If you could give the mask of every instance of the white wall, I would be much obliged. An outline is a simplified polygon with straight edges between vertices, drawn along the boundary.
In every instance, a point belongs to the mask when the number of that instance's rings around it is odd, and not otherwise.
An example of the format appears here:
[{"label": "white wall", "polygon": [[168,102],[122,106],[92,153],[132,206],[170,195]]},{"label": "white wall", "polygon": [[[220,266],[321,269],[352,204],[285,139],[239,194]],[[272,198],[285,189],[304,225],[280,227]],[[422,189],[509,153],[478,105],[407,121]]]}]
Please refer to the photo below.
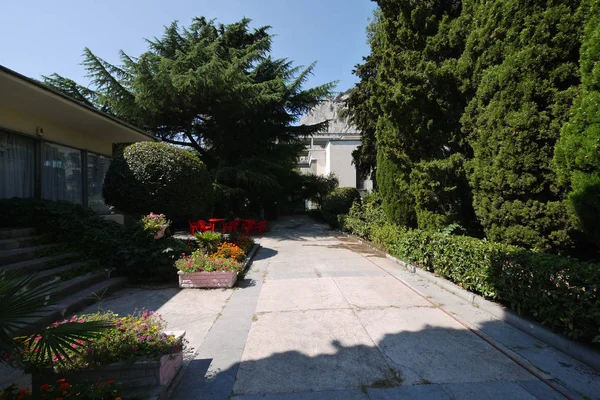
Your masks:
[{"label": "white wall", "polygon": [[339,180],[339,187],[356,187],[356,171],[355,167],[352,163],[352,152],[360,145],[361,141],[349,140],[334,140],[329,142],[327,149],[327,153],[328,173],[333,172]]}]

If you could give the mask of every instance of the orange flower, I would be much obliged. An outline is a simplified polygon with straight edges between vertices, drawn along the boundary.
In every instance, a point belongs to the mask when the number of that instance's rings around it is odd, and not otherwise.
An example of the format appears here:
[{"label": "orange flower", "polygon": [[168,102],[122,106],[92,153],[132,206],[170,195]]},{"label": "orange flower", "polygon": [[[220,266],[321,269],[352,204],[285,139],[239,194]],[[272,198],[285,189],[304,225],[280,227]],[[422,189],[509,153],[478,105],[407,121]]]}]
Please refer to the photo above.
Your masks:
[{"label": "orange flower", "polygon": [[41,388],[39,389],[43,391],[48,389],[50,385],[48,384],[43,384],[39,387]]},{"label": "orange flower", "polygon": [[115,381],[111,379],[112,380],[108,380],[106,383],[107,387],[108,386],[112,385]]}]

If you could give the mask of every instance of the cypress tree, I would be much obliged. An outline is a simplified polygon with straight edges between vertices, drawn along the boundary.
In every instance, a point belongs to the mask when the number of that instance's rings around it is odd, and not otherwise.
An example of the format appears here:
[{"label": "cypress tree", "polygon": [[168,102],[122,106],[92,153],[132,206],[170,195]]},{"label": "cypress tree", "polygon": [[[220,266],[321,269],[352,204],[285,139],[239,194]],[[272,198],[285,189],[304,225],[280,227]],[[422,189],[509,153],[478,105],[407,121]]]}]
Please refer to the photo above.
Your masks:
[{"label": "cypress tree", "polygon": [[554,154],[560,181],[571,187],[568,195],[567,206],[577,227],[583,231],[594,244],[597,251],[600,246],[600,0],[583,0],[582,5],[582,13],[586,18],[585,28],[580,51],[581,93],[574,105],[571,112],[571,118],[564,126]]},{"label": "cypress tree", "polygon": [[578,91],[579,75],[577,66],[581,25],[581,17],[576,2],[556,1],[543,3],[534,1],[506,0],[501,2],[479,3],[474,6],[473,26],[463,59],[464,63],[471,66],[471,78],[464,87],[475,92],[462,120],[474,153],[470,166],[470,182],[473,192],[474,209],[490,239],[546,250],[568,248],[571,244],[571,225],[563,202],[564,192],[557,182],[552,163],[554,149],[562,126],[568,118],[568,112]]}]

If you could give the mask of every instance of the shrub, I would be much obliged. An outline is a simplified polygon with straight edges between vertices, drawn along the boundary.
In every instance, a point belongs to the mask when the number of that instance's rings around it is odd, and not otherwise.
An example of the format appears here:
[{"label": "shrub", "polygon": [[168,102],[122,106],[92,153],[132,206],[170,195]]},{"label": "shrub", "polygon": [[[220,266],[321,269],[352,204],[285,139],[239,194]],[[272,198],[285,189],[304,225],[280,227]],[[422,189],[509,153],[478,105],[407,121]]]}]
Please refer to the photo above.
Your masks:
[{"label": "shrub", "polygon": [[100,260],[106,268],[115,268],[119,274],[127,276],[131,279],[141,281],[162,281],[166,279],[176,279],[171,267],[179,255],[188,249],[184,241],[171,238],[156,240],[144,232],[136,229],[127,229],[115,222],[107,220],[97,215],[92,211],[76,204],[33,199],[11,199],[9,200],[0,200],[0,226],[15,227],[34,227],[51,240],[67,242],[85,258]]},{"label": "shrub", "polygon": [[339,181],[334,174],[330,174],[327,176],[321,176],[313,174],[307,174],[305,175],[300,175],[301,181],[300,180],[301,188],[299,195],[302,200],[309,200],[315,203],[319,207],[321,207],[326,196],[331,193],[334,189],[338,187]]},{"label": "shrub", "polygon": [[372,232],[373,228],[386,222],[386,217],[382,207],[380,197],[377,192],[371,192],[359,201],[355,201],[349,211],[344,222],[343,230],[351,232],[356,235],[368,240],[372,240]]},{"label": "shrub", "polygon": [[471,205],[470,192],[464,169],[464,157],[460,154],[452,154],[449,158],[423,161],[416,163],[410,175],[410,191],[415,200],[415,206],[418,229],[437,230],[445,227],[453,223],[459,223],[463,225],[471,224],[476,219]]},{"label": "shrub", "polygon": [[600,287],[600,265],[581,262],[571,258],[534,252],[515,246],[487,241],[470,237],[449,235],[418,230],[411,230],[398,237],[394,246],[390,249],[391,253],[398,257],[451,280],[466,289],[502,302],[521,314],[534,318],[557,332],[577,340],[589,342],[600,339],[600,297],[598,291]]},{"label": "shrub", "polygon": [[213,197],[212,184],[207,170],[203,163],[191,152],[168,144],[151,142],[140,142],[129,146],[115,156],[105,177],[103,195],[107,203],[124,213],[136,215],[148,214],[153,211],[165,214],[171,218],[186,219],[192,217],[203,217],[210,213],[213,206]]},{"label": "shrub", "polygon": [[198,241],[199,247],[207,253],[212,253],[216,252],[219,246],[223,242],[223,237],[221,233],[210,231],[206,231],[201,233],[197,232],[194,235],[197,241]]},{"label": "shrub", "polygon": [[410,161],[405,157],[400,160],[394,160],[387,157],[380,151],[378,151],[377,158],[377,163],[376,178],[382,202],[383,209],[389,221],[402,226],[412,227],[416,226],[416,220],[414,198],[410,192],[410,184],[409,180],[410,172]]},{"label": "shrub", "polygon": [[184,255],[175,262],[175,267],[180,271],[185,273],[206,272],[229,272],[234,271],[240,273],[242,264],[238,261],[231,258],[217,258],[207,254],[199,249],[188,256]]},{"label": "shrub", "polygon": [[253,247],[255,243],[253,239],[245,235],[237,233],[232,233],[229,240],[230,242],[235,244],[241,248],[244,252],[246,255],[250,252]]},{"label": "shrub", "polygon": [[335,188],[330,194],[325,197],[321,208],[324,218],[331,226],[335,227],[339,226],[338,223],[337,215],[348,213],[354,201],[360,199],[360,192],[355,188],[351,187]]}]

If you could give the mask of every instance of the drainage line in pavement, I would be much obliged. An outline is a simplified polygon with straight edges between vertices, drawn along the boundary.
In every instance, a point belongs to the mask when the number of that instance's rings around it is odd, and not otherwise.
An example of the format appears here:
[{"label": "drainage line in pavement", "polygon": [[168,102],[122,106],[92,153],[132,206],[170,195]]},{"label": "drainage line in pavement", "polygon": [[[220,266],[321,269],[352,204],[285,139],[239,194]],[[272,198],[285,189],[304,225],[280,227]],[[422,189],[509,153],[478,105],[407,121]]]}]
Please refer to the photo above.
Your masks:
[{"label": "drainage line in pavement", "polygon": [[[385,272],[400,282],[414,292],[423,298],[431,304],[462,325],[474,334],[483,340],[517,364],[550,387],[551,388],[569,400],[574,400],[559,387],[549,380],[542,376],[535,370],[523,363],[516,357],[500,347],[491,339],[482,334],[479,330],[468,323],[462,320],[446,310],[441,306],[430,299],[426,295],[403,280],[387,271],[362,254],[358,253],[378,268]],[[354,252],[351,248],[344,244],[342,245],[347,248],[347,249]]]}]

